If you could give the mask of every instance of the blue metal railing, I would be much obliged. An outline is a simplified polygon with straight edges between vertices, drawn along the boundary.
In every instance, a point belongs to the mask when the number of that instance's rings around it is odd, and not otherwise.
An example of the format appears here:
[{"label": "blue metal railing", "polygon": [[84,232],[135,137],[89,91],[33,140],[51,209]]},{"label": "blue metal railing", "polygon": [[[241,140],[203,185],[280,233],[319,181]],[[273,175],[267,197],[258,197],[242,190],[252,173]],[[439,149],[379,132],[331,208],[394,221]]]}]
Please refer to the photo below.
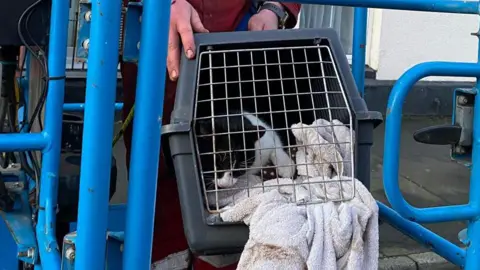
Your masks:
[{"label": "blue metal railing", "polygon": [[81,252],[77,252],[75,262],[75,269],[105,269],[106,239],[108,216],[109,194],[112,154],[113,127],[117,80],[118,48],[120,33],[120,27],[121,1],[115,0],[95,1],[91,8],[92,15],[90,35],[89,59],[87,73],[87,83],[84,121],[79,198],[76,248]]},{"label": "blue metal railing", "polygon": [[352,71],[358,90],[363,98],[364,95],[365,79],[366,45],[368,9],[366,8],[354,8],[354,24],[353,35],[352,58]]},{"label": "blue metal railing", "polygon": [[444,0],[393,0],[389,1],[377,0],[307,0],[300,0],[295,2],[306,4],[331,5],[340,6],[346,6],[370,8],[405,10],[420,11],[465,14],[479,14],[479,1]]},{"label": "blue metal railing", "polygon": [[[60,255],[55,233],[57,199],[59,166],[60,162],[62,115],[64,99],[65,79],[65,68],[67,43],[69,12],[69,2],[65,1],[53,0],[51,9],[52,13],[50,24],[48,71],[49,71],[48,92],[46,102],[44,131],[42,133],[48,143],[43,149],[41,176],[40,200],[39,205],[38,222],[36,228],[40,256],[43,265],[48,266],[51,270],[60,269]],[[33,134],[25,134],[25,137],[29,135],[34,136]],[[4,139],[0,137],[0,142]],[[6,137],[4,140],[9,141]]]},{"label": "blue metal railing", "polygon": [[[406,202],[401,193],[398,180],[401,120],[403,104],[408,93],[415,83],[421,79],[430,76],[476,77],[480,77],[480,65],[476,63],[429,62],[420,64],[415,66],[402,75],[393,88],[388,102],[385,134],[384,165],[383,170],[385,191],[388,199],[393,209],[406,219],[422,223],[427,223],[469,220],[468,233],[470,241],[465,260],[459,261],[457,257],[452,262],[467,269],[477,269],[480,265],[480,257],[477,253],[480,246],[480,223],[479,219],[480,215],[480,166],[480,96],[476,94],[473,121],[473,148],[470,184],[470,200],[468,204],[460,205],[436,207],[420,209],[412,206]],[[447,258],[463,253],[460,248],[437,242],[436,250],[445,254],[452,253]],[[425,229],[420,229],[409,225],[406,231],[428,231]],[[382,212],[389,211],[385,207]],[[477,81],[477,90],[479,86]]]},{"label": "blue metal railing", "polygon": [[[117,51],[120,17],[120,2],[116,0],[98,0],[92,7],[92,27],[87,80],[87,89],[82,164],[76,262],[77,269],[105,270],[105,248],[109,189],[113,111],[121,108],[122,104],[115,104],[115,94],[117,75]],[[422,64],[411,69],[400,78],[391,93],[387,112],[384,163],[384,176],[385,190],[392,206],[398,213],[379,203],[381,216],[400,230],[420,241],[433,243],[435,251],[457,265],[472,269],[480,267],[480,257],[477,253],[480,246],[480,198],[479,165],[480,145],[480,106],[475,107],[473,158],[470,201],[467,205],[420,209],[410,206],[402,197],[398,184],[399,133],[401,126],[402,104],[411,86],[420,79],[428,75],[480,77],[480,65],[470,63],[439,63]],[[156,71],[165,70],[170,0],[144,0],[138,86],[136,100],[141,106],[136,107],[130,176],[124,260],[124,269],[150,269],[154,208],[160,145],[160,129],[162,117],[163,87],[150,87],[165,79],[165,73]],[[59,166],[62,110],[83,110],[82,104],[63,104],[69,3],[63,0],[52,0],[52,7],[48,70],[49,78],[44,131],[30,134],[0,134],[0,149],[6,151],[42,150],[43,156],[38,223],[36,229],[43,269],[60,269],[60,254],[55,237],[55,218]],[[458,0],[390,0],[301,0],[300,3],[355,6],[355,28],[353,54],[353,72],[359,91],[363,92],[364,86],[367,7],[452,13],[479,14],[479,2]],[[437,222],[461,219],[469,220],[468,232],[471,242],[466,252],[416,223],[421,222]]]},{"label": "blue metal railing", "polygon": [[[77,112],[84,111],[85,107],[85,103],[65,103],[63,106],[63,110],[66,111],[73,112]],[[115,110],[122,110],[123,108],[123,103],[115,103]]]},{"label": "blue metal railing", "polygon": [[[135,100],[139,105],[135,109],[129,177],[127,215],[125,235],[125,251],[123,259],[124,269],[150,269],[151,261],[151,251],[153,235],[156,192],[160,151],[160,133],[162,122],[164,95],[163,85],[160,89],[152,86],[165,81],[168,37],[170,17],[170,0],[146,0],[144,6],[142,20],[137,91]],[[146,147],[150,150],[145,151]]]}]

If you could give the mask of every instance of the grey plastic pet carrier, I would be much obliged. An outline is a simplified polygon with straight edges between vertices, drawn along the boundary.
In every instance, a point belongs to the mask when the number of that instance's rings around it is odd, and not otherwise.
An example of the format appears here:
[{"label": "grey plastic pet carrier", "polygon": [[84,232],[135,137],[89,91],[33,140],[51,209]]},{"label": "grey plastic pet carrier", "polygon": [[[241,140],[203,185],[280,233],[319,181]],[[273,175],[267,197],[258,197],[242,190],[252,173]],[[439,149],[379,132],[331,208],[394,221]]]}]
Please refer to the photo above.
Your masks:
[{"label": "grey plastic pet carrier", "polygon": [[[373,130],[382,120],[382,114],[368,110],[355,85],[346,56],[341,46],[337,33],[330,29],[300,29],[272,31],[199,34],[195,36],[197,56],[193,61],[183,57],[175,102],[170,124],[163,127],[162,133],[169,143],[163,145],[171,159],[177,180],[185,231],[190,248],[194,253],[208,255],[240,252],[248,238],[248,229],[245,225],[226,223],[221,220],[219,202],[223,198],[234,199],[225,204],[235,203],[235,193],[250,194],[250,178],[237,177],[246,171],[255,172],[254,178],[260,181],[255,187],[264,188],[263,181],[274,183],[287,176],[296,180],[300,177],[298,137],[293,137],[294,129],[300,123],[316,128],[313,123],[321,122],[329,124],[319,128],[334,128],[334,123],[340,123],[349,130],[346,141],[351,143],[345,155],[336,157],[327,167],[320,167],[331,173],[328,179],[348,179],[343,175],[358,178],[368,189],[370,178],[370,148],[373,142]],[[269,151],[256,145],[273,141],[267,138],[279,139],[284,150]],[[282,162],[271,157],[271,163],[259,166],[256,162],[262,159],[261,152],[276,156],[287,153]],[[205,130],[210,130],[210,136],[220,129],[224,123],[228,132],[223,134],[218,133],[207,140],[201,140]],[[329,146],[319,143],[316,147],[321,150],[342,145],[334,137]],[[315,202],[340,201],[351,199],[342,197]],[[242,130],[239,138],[232,131],[240,126]],[[228,161],[226,172],[216,171]],[[301,181],[314,181],[308,174]],[[222,145],[230,150],[216,152]],[[261,151],[245,150],[247,145]],[[246,184],[240,185],[238,179],[246,179]],[[248,138],[247,128],[255,135]],[[294,169],[281,169],[289,165]],[[208,125],[200,126],[201,120]],[[294,162],[285,165],[285,160]],[[235,176],[236,169],[242,171]],[[309,152],[302,152],[306,157]],[[242,149],[234,148],[241,145]]]}]

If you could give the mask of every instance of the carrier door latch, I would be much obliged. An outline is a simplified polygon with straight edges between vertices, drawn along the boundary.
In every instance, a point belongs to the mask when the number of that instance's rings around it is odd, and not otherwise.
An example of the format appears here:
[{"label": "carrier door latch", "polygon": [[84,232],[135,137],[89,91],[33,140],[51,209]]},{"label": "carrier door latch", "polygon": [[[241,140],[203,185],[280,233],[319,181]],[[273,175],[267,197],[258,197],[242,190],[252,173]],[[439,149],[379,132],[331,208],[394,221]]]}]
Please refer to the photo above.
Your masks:
[{"label": "carrier door latch", "polygon": [[416,131],[413,136],[416,141],[421,143],[437,145],[451,145],[451,154],[453,159],[459,160],[469,161],[471,157],[473,124],[473,117],[474,105],[476,93],[476,89],[467,89],[461,88],[454,91],[454,108],[452,118],[452,124],[439,125],[427,127]]}]

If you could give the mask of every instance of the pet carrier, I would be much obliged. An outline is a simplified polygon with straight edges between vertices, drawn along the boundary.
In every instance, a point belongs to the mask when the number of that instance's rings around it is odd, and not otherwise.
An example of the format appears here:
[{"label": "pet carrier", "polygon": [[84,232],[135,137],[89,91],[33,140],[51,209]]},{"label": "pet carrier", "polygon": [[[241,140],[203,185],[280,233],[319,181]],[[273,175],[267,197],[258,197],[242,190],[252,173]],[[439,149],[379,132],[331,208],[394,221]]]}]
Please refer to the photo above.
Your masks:
[{"label": "pet carrier", "polygon": [[[299,179],[300,167],[284,168],[294,164],[271,160],[268,166],[260,166],[253,160],[262,160],[261,151],[268,153],[266,148],[257,145],[268,135],[279,140],[291,161],[298,163],[299,146],[294,144],[293,126],[301,124],[310,125],[320,119],[331,124],[340,122],[351,128],[347,141],[355,143],[345,148],[352,149],[343,156],[338,156],[337,165],[327,169],[337,174],[337,178],[331,175],[331,179],[339,179],[344,175],[349,175],[351,183],[354,176],[368,187],[370,175],[370,150],[374,127],[381,122],[382,116],[376,112],[369,112],[355,85],[346,56],[341,46],[337,33],[330,29],[301,29],[295,30],[201,34],[196,35],[197,56],[195,60],[182,59],[181,76],[178,84],[175,103],[170,124],[163,127],[162,133],[169,141],[168,151],[177,179],[186,236],[193,253],[206,255],[232,253],[241,251],[248,238],[248,229],[245,225],[224,223],[219,216],[219,201],[223,191],[235,198],[236,192],[250,192],[251,184],[235,185],[241,180],[227,175],[234,182],[232,186],[220,188],[217,175],[220,163],[236,163],[227,165],[234,177],[236,170],[257,169],[256,179],[260,179],[259,188],[264,180],[281,177]],[[228,141],[220,133],[210,137],[211,148],[206,141],[199,141],[202,136],[208,137],[199,125],[203,120],[206,128],[213,135],[225,122],[232,134],[226,134]],[[250,152],[248,158],[246,147],[258,139],[246,138],[248,121],[254,124],[253,136],[261,136],[258,131],[265,135],[256,144],[257,153]],[[243,137],[233,142],[234,128],[240,124]],[[221,143],[229,145],[226,151],[216,153],[215,148],[222,148]],[[327,198],[323,201],[350,199],[341,197],[336,199]],[[242,146],[241,150],[235,150],[233,144]],[[211,160],[202,156],[213,153]],[[330,143],[346,143],[334,140]],[[274,150],[275,156],[282,154]],[[278,136],[272,136],[274,129]],[[341,187],[343,181],[337,180]]]}]

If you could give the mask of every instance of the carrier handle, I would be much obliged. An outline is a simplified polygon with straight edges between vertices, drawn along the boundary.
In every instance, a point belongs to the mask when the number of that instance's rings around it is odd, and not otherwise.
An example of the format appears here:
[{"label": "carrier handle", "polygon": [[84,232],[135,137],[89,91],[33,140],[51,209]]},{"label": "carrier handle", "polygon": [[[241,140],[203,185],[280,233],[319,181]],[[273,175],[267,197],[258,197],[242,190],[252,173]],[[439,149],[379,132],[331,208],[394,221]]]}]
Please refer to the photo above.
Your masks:
[{"label": "carrier handle", "polygon": [[399,170],[400,142],[400,136],[403,104],[407,95],[416,82],[426,77],[431,76],[474,77],[480,77],[480,64],[474,63],[436,62],[426,62],[417,65],[406,71],[398,80],[395,84],[390,94],[386,114],[386,122],[384,148],[383,179],[386,196],[393,209],[406,219],[421,223],[430,223],[467,220],[480,216],[480,201],[476,197],[480,196],[480,179],[475,179],[476,176],[480,175],[480,128],[480,96],[476,95],[477,105],[474,110],[473,152],[472,156],[473,162],[470,183],[470,200],[468,204],[425,208],[418,208],[411,205],[406,201],[400,191],[398,174]]}]

